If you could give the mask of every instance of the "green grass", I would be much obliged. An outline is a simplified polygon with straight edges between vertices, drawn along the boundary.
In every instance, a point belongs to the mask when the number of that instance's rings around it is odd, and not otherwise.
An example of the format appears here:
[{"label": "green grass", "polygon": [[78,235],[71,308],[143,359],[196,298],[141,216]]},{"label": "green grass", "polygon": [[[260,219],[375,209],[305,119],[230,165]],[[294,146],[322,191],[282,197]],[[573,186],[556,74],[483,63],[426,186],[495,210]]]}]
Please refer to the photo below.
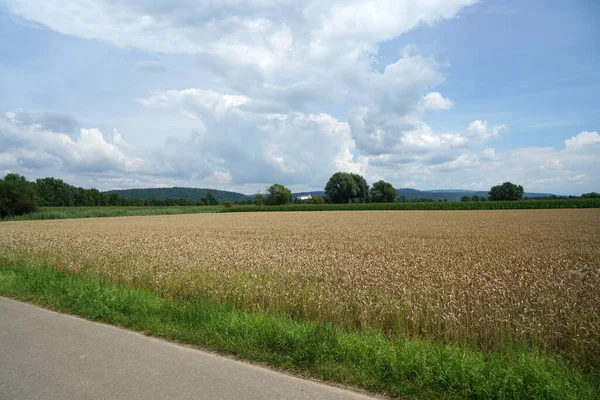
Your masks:
[{"label": "green grass", "polygon": [[293,204],[277,206],[265,206],[237,205],[228,209],[222,208],[220,212],[276,211],[330,211],[359,210],[490,210],[513,209],[545,209],[568,208],[600,208],[600,199],[561,199],[549,200],[492,201],[478,202],[417,202],[395,203],[362,203],[340,204]]},{"label": "green grass", "polygon": [[285,211],[349,211],[372,210],[490,210],[513,209],[545,209],[568,208],[600,208],[600,199],[558,199],[554,200],[533,200],[481,202],[439,202],[373,203],[331,204],[293,204],[276,206],[235,205],[229,209],[222,206],[186,206],[158,207],[154,206],[134,207],[115,206],[111,207],[42,207],[38,212],[12,217],[5,218],[0,221],[37,220],[76,218],[135,216],[231,212],[262,212]]},{"label": "green grass", "polygon": [[138,216],[162,215],[201,213],[212,213],[217,212],[223,208],[222,206],[176,206],[168,207],[146,206],[140,207],[109,206],[105,207],[41,207],[38,212],[31,213],[20,216],[8,217],[1,221],[36,220],[42,220],[80,218],[107,217]]},{"label": "green grass", "polygon": [[317,378],[354,386],[396,397],[432,398],[559,399],[583,399],[600,398],[600,387],[596,375],[586,375],[562,359],[542,355],[531,349],[524,348],[486,354],[469,348],[405,338],[392,340],[377,331],[360,332],[322,323],[297,320],[288,317],[248,312],[200,298],[169,301],[143,289],[128,288],[101,281],[85,272],[76,274],[51,268],[35,268],[24,264],[12,265],[0,265],[0,294],[95,320],[113,324],[250,360]]}]

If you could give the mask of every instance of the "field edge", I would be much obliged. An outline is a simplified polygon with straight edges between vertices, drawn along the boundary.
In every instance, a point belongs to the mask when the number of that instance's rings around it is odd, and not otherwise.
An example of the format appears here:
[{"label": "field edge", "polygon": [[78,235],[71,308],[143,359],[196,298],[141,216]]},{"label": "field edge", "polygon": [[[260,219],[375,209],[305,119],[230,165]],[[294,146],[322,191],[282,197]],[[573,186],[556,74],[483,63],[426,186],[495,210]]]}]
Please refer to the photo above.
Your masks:
[{"label": "field edge", "polygon": [[363,203],[335,204],[293,204],[269,206],[243,205],[234,205],[228,208],[222,205],[214,206],[110,206],[88,207],[41,207],[39,211],[18,216],[12,216],[0,218],[0,222],[7,221],[42,220],[136,216],[169,215],[213,213],[258,212],[337,211],[456,211],[483,210],[521,210],[544,209],[571,209],[600,208],[600,198],[586,198],[584,199],[552,199],[507,201],[467,202],[427,202]]},{"label": "field edge", "polygon": [[530,349],[520,349],[510,352],[486,354],[467,348],[412,339],[389,340],[377,331],[359,332],[341,329],[330,324],[295,320],[288,317],[249,312],[200,298],[174,301],[167,300],[144,289],[133,289],[101,281],[93,275],[46,267],[38,268],[22,263],[12,265],[0,263],[0,295],[36,304],[96,321],[113,324],[155,336],[252,361],[306,376],[397,397],[440,398],[599,398],[600,384],[595,375],[587,376],[571,367],[561,358],[544,356]]}]

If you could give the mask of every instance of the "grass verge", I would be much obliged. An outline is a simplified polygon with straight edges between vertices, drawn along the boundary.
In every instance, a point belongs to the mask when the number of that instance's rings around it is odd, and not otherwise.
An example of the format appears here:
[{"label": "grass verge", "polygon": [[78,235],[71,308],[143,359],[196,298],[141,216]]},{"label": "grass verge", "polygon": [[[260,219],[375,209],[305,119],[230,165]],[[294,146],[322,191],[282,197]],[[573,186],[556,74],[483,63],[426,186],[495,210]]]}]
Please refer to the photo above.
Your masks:
[{"label": "grass verge", "polygon": [[68,272],[50,268],[36,268],[23,264],[13,265],[0,265],[0,295],[27,301],[94,320],[114,324],[188,344],[258,362],[317,378],[353,386],[395,397],[437,398],[558,399],[583,399],[600,398],[600,386],[597,381],[571,367],[561,359],[541,355],[530,349],[517,349],[500,353],[484,353],[462,347],[411,339],[390,340],[377,331],[357,332],[322,323],[295,320],[285,316],[276,316],[239,310],[201,298],[169,301],[143,289],[133,289],[102,282],[90,274]]}]

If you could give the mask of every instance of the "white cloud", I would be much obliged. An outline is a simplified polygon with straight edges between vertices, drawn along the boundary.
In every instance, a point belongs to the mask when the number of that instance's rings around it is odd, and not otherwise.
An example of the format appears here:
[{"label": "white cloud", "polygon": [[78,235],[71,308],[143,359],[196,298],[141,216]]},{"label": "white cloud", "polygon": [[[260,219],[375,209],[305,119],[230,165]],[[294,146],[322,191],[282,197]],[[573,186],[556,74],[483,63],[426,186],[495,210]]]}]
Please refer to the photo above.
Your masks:
[{"label": "white cloud", "polygon": [[504,124],[494,126],[491,130],[488,130],[488,121],[476,120],[469,124],[467,131],[468,136],[473,139],[478,140],[487,140],[495,138],[499,136],[501,132],[509,128]]},{"label": "white cloud", "polygon": [[[581,185],[598,184],[592,161],[598,157],[599,133],[585,131],[565,141],[565,149],[543,148],[503,151],[482,147],[508,128],[503,124],[489,126],[486,120],[474,120],[463,132],[439,132],[427,123],[428,111],[449,110],[455,105],[437,89],[446,79],[436,58],[422,55],[415,46],[409,45],[387,65],[380,65],[379,44],[396,38],[412,29],[456,17],[461,10],[476,0],[406,0],[271,2],[263,0],[155,0],[151,2],[99,0],[45,1],[24,0],[0,1],[10,13],[66,35],[101,41],[125,49],[136,49],[128,72],[148,79],[143,90],[136,92],[138,111],[147,116],[113,130],[84,127],[69,114],[11,111],[0,124],[0,168],[33,171],[55,171],[60,176],[75,178],[75,183],[111,187],[168,186],[176,185],[231,188],[250,192],[276,181],[301,189],[321,189],[331,173],[340,170],[358,172],[370,179],[383,178],[399,186],[442,187],[468,187],[473,181],[486,185],[504,179],[520,180],[535,187],[553,184],[576,190]],[[129,144],[120,132],[129,138],[153,135],[146,141],[165,145],[152,147],[140,139]],[[185,69],[180,60],[195,64],[193,69]],[[154,72],[153,76],[134,72]]]},{"label": "white cloud", "polygon": [[446,110],[452,108],[453,104],[451,100],[443,97],[439,92],[429,92],[424,98],[424,105],[425,109],[434,110]]},{"label": "white cloud", "polygon": [[6,145],[0,152],[4,159],[8,159],[25,168],[34,168],[51,167],[87,172],[115,171],[128,172],[137,170],[143,164],[143,160],[125,155],[122,148],[127,144],[115,129],[112,140],[108,140],[98,129],[93,128],[89,129],[81,128],[77,134],[69,135],[60,131],[55,131],[50,128],[39,123],[41,116],[31,113],[20,113],[8,112],[5,119],[0,120],[0,137]]},{"label": "white cloud", "polygon": [[[214,115],[219,119],[229,112],[237,109],[241,106],[249,102],[248,97],[241,95],[224,95],[210,90],[192,89],[178,90],[156,91],[149,98],[145,98],[138,100],[143,106],[154,108],[171,108],[181,104],[184,108],[202,112],[208,112]],[[186,116],[191,116],[187,112]]]},{"label": "white cloud", "polygon": [[[291,184],[302,184],[319,188],[332,172],[338,169],[363,171],[369,160],[363,157],[355,158],[353,152],[355,148],[348,125],[325,113],[313,114],[295,112],[285,114],[268,112],[251,107],[256,101],[248,97],[195,89],[185,89],[180,91],[156,92],[146,99],[140,99],[140,103],[148,107],[172,108],[174,113],[183,112],[201,116],[206,132],[195,132],[183,139],[172,138],[166,144],[163,151],[157,154],[165,168],[174,175],[188,176],[186,171],[196,171],[199,175],[188,177],[192,179],[203,179],[211,172],[223,184],[223,173],[228,177],[227,181],[234,185],[255,184],[265,185],[272,181],[279,181]],[[194,166],[188,169],[189,162]]]},{"label": "white cloud", "polygon": [[437,174],[454,174],[459,170],[465,188],[471,182],[479,182],[477,189],[487,189],[493,185],[507,181],[515,182],[524,186],[527,191],[537,191],[552,192],[560,194],[576,194],[600,186],[600,165],[597,161],[600,157],[600,146],[588,147],[575,145],[573,139],[577,138],[584,143],[591,139],[592,144],[598,143],[590,133],[584,131],[573,138],[565,141],[565,148],[557,149],[553,147],[531,147],[500,151],[491,148],[487,148],[481,151],[466,151],[451,161],[432,167]]},{"label": "white cloud", "polygon": [[[416,3],[408,0],[359,2],[334,1],[330,2],[268,3],[261,1],[194,2],[183,0],[142,3],[133,1],[111,2],[98,0],[70,1],[68,7],[54,0],[39,3],[32,0],[16,0],[7,6],[13,13],[62,33],[88,39],[96,39],[124,48],[135,48],[149,53],[194,54],[201,68],[216,77],[211,87],[165,90],[156,90],[138,101],[141,106],[167,111],[170,119],[182,117],[199,125],[189,138],[182,132],[174,133],[162,152],[155,151],[156,170],[197,179],[213,176],[213,166],[228,163],[231,181],[237,184],[280,178],[295,182],[310,180],[305,184],[322,186],[324,177],[338,169],[367,173],[370,156],[411,157],[417,152],[421,158],[435,159],[436,155],[422,153],[443,152],[448,159],[446,147],[455,148],[465,142],[460,135],[434,133],[422,120],[425,107],[432,109],[448,108],[452,103],[440,94],[428,90],[445,80],[434,58],[421,56],[413,46],[407,46],[400,58],[379,72],[372,68],[379,42],[391,39],[420,25],[430,25],[440,20],[454,18],[463,7],[473,4],[475,0],[436,0]],[[353,100],[347,123],[323,111],[349,98]],[[163,61],[138,61],[134,70],[164,71]],[[194,174],[185,174],[185,162],[192,162]]]},{"label": "white cloud", "polygon": [[582,131],[576,136],[572,137],[569,139],[565,140],[565,147],[569,149],[576,149],[581,148],[587,146],[600,146],[600,135],[596,132]]},{"label": "white cloud", "polygon": [[333,2],[333,5],[321,19],[321,24],[316,36],[320,38],[337,38],[366,39],[372,42],[378,42],[391,39],[411,29],[420,24],[432,24],[442,19],[451,19],[461,8],[475,3],[476,0],[415,2],[410,0],[397,0],[363,1],[354,0],[354,1]]}]

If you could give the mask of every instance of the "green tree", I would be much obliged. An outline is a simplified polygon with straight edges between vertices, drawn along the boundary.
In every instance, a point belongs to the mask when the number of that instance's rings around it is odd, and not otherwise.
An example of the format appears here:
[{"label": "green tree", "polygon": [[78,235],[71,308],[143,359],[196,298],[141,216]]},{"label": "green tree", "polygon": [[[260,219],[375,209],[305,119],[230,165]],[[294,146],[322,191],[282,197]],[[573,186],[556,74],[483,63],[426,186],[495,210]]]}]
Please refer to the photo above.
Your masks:
[{"label": "green tree", "polygon": [[475,194],[475,196],[474,194],[471,198],[472,201],[476,202],[480,201],[480,196]]},{"label": "green tree", "polygon": [[366,181],[361,175],[343,172],[337,172],[331,176],[325,187],[325,194],[328,202],[335,203],[364,203],[369,201],[369,186]]},{"label": "green tree", "polygon": [[202,205],[219,205],[219,201],[211,192],[207,192],[205,196],[202,197],[200,201]]},{"label": "green tree", "polygon": [[489,192],[489,200],[493,201],[506,200],[518,200],[522,199],[524,191],[523,187],[519,185],[518,186],[510,182],[506,182],[501,185],[497,185],[492,187]]},{"label": "green tree", "polygon": [[275,183],[267,189],[267,195],[264,200],[265,204],[270,205],[279,205],[288,204],[293,201],[293,196],[291,190],[280,184]]},{"label": "green tree", "polygon": [[51,177],[47,177],[42,179],[37,179],[35,185],[41,206],[65,206],[82,205],[74,203],[78,191],[76,187],[70,185],[59,179]]},{"label": "green tree", "polygon": [[380,180],[374,184],[370,191],[371,197],[371,201],[375,203],[394,202],[397,196],[397,192],[395,188],[390,183]]},{"label": "green tree", "polygon": [[11,173],[6,175],[4,179],[0,179],[0,218],[16,215],[22,215],[37,210],[39,200],[33,183],[27,181],[26,178],[18,174]]},{"label": "green tree", "polygon": [[314,204],[323,204],[325,203],[325,199],[321,196],[313,196],[311,200],[311,203]]},{"label": "green tree", "polygon": [[600,198],[600,193],[592,192],[588,193],[585,193],[581,195],[581,198]]},{"label": "green tree", "polygon": [[113,193],[108,196],[108,204],[111,206],[118,206],[122,204],[122,202],[123,198],[120,196],[114,193]]},{"label": "green tree", "polygon": [[465,195],[466,196],[462,196],[461,198],[461,202],[467,202],[471,201],[471,198],[470,197]]},{"label": "green tree", "polygon": [[257,206],[262,206],[264,203],[264,197],[262,194],[258,193],[258,194],[254,196],[254,204]]},{"label": "green tree", "polygon": [[225,208],[232,208],[233,205],[231,201],[225,201],[223,204]]}]

